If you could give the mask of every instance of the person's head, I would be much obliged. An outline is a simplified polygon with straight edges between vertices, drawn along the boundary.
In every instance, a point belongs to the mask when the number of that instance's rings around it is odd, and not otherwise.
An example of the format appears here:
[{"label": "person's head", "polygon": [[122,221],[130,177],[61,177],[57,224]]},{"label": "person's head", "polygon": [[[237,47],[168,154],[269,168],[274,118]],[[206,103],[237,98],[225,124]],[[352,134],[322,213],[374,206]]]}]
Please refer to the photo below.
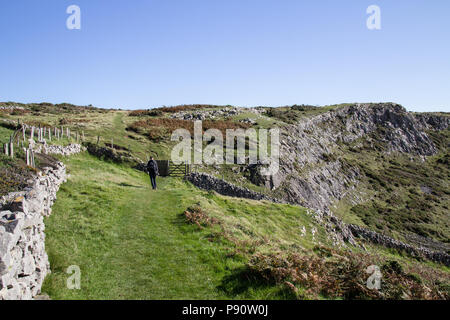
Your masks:
[{"label": "person's head", "polygon": [[153,156],[151,156],[150,159],[153,160],[154,160]]}]

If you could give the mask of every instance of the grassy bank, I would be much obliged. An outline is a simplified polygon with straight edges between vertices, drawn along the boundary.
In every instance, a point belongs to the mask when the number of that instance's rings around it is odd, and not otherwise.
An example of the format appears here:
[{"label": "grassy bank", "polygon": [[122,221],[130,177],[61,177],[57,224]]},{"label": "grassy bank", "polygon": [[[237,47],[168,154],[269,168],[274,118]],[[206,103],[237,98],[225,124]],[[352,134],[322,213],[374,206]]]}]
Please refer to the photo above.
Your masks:
[{"label": "grassy bank", "polygon": [[[158,178],[158,191],[150,190],[148,177],[142,173],[126,167],[101,161],[84,153],[65,159],[71,177],[61,188],[51,216],[46,219],[46,249],[49,255],[52,272],[45,280],[43,291],[53,299],[262,299],[381,298],[378,294],[365,289],[366,269],[371,263],[383,266],[383,274],[386,278],[386,296],[390,298],[404,298],[402,289],[406,286],[416,288],[410,297],[438,298],[441,286],[448,282],[448,269],[432,264],[426,265],[395,253],[369,246],[370,255],[355,247],[353,251],[331,248],[324,229],[301,207],[225,197],[209,192],[199,190],[188,183],[176,178]],[[81,290],[69,290],[65,284],[69,276],[66,271],[72,264],[81,268]],[[424,283],[431,288],[428,293]]]},{"label": "grassy bank", "polygon": [[[267,238],[282,245],[313,245],[309,238],[298,240],[293,235],[303,225],[309,226],[311,218],[297,207],[269,204],[221,197],[198,190],[179,179],[168,178],[159,180],[159,191],[149,190],[149,181],[146,175],[128,168],[104,162],[84,154],[65,159],[71,175],[68,182],[61,187],[51,216],[46,221],[46,245],[53,273],[47,277],[43,290],[55,299],[203,299],[256,298],[260,299],[283,298],[286,294],[282,286],[260,285],[256,283],[238,292],[233,288],[240,283],[232,275],[245,266],[246,258],[236,253],[239,249],[237,245],[224,238],[218,241],[211,241],[212,229],[199,227],[194,224],[188,224],[183,213],[189,207],[201,205],[211,215],[221,219],[226,216],[225,224],[242,227],[234,229],[233,235],[245,242],[251,231],[259,238]],[[67,290],[65,283],[69,275],[64,272],[71,265],[78,265],[81,269],[81,290]],[[257,230],[251,226],[259,222]],[[265,249],[269,251],[272,244],[268,244]]]}]

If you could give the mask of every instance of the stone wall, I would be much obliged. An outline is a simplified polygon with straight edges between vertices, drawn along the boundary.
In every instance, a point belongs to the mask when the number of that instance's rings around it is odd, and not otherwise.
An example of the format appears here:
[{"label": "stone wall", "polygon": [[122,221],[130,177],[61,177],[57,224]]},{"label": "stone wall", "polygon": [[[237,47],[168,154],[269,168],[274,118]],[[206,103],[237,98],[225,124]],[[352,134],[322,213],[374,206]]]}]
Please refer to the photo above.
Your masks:
[{"label": "stone wall", "polygon": [[450,266],[450,255],[444,252],[436,252],[420,247],[414,247],[410,245],[397,240],[387,236],[356,225],[349,224],[347,226],[355,237],[358,237],[365,240],[375,244],[381,245],[385,247],[404,251],[408,253],[412,256],[426,258],[432,261],[437,262]]},{"label": "stone wall", "polygon": [[41,153],[49,155],[59,155],[68,156],[76,154],[86,150],[87,149],[78,144],[71,144],[66,146],[50,144],[47,144],[46,141],[36,143],[33,139],[29,139],[30,146],[35,153]]},{"label": "stone wall", "polygon": [[45,276],[50,272],[50,268],[47,254],[45,250],[44,217],[51,214],[51,207],[56,198],[56,194],[61,184],[66,181],[66,167],[61,163],[56,163],[53,168],[44,168],[24,191],[11,193],[1,198],[0,205],[0,300],[31,299],[40,293],[41,287]]},{"label": "stone wall", "polygon": [[42,152],[45,154],[56,154],[66,156],[68,156],[79,153],[85,150],[80,144],[71,144],[67,146],[55,145],[50,145],[44,144],[42,147]]},{"label": "stone wall", "polygon": [[272,198],[260,193],[255,192],[246,188],[240,187],[227,182],[205,173],[191,173],[190,175],[186,176],[186,180],[190,181],[192,184],[201,189],[208,190],[213,190],[220,194],[227,196],[243,198],[251,199],[256,200],[266,200],[279,203],[280,201],[276,199]]}]

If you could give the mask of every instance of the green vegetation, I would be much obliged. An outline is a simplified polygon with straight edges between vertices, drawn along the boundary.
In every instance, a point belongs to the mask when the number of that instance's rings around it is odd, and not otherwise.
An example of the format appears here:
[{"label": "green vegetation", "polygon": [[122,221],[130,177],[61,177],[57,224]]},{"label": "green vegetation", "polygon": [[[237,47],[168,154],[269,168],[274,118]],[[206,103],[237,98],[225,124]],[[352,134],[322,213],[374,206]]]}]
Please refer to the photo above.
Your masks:
[{"label": "green vegetation", "polygon": [[[300,226],[314,225],[305,211],[297,207],[226,198],[199,190],[180,180],[170,178],[157,180],[161,188],[153,193],[149,188],[148,177],[144,174],[116,164],[106,163],[85,154],[65,159],[71,175],[69,181],[61,187],[51,217],[46,220],[47,249],[53,273],[47,277],[44,289],[53,299],[135,299],[252,298],[267,299],[284,297],[277,287],[266,285],[248,289],[237,295],[232,295],[219,288],[224,285],[229,289],[230,284],[223,281],[236,270],[245,267],[245,258],[239,255],[239,246],[224,238],[219,241],[210,241],[212,237],[219,237],[210,231],[187,223],[184,211],[191,206],[199,206],[231,228],[230,239],[239,239],[241,245],[266,239],[267,244],[258,250],[264,252],[275,246],[280,247],[299,246],[312,247],[311,236],[298,237]],[[79,265],[82,272],[82,290],[67,290],[65,284],[67,277],[66,270],[69,265]],[[315,236],[320,239],[325,236],[322,231]]]},{"label": "green vegetation", "polygon": [[[351,270],[357,270],[359,277],[353,284],[362,288],[366,277],[364,271],[370,263],[388,263],[386,258],[358,254],[354,256],[349,252],[330,249],[325,230],[301,207],[225,197],[213,193],[202,191],[179,179],[172,178],[158,179],[160,190],[150,191],[148,177],[144,174],[126,167],[101,161],[85,154],[65,159],[72,177],[61,188],[51,216],[46,219],[46,246],[53,272],[46,279],[43,290],[54,299],[286,299],[302,298],[378,298],[373,292],[362,290],[360,296],[339,295],[342,282],[336,282],[333,273],[326,272],[327,268],[337,268],[343,255],[354,260],[352,264],[342,270],[342,280],[351,277]],[[81,267],[81,290],[67,290],[65,283],[68,277],[66,270],[71,264]],[[303,265],[310,278],[293,280],[290,273],[278,273],[286,258],[290,266]],[[406,281],[406,271],[391,284],[396,288]],[[319,269],[306,269],[309,261]],[[327,281],[316,282],[320,273]],[[433,282],[422,276],[420,281]],[[436,288],[432,287],[433,294],[437,294]],[[418,263],[410,263],[413,268]],[[410,266],[401,263],[409,270]]]},{"label": "green vegetation", "polygon": [[[52,272],[46,279],[43,290],[53,299],[364,299],[394,298],[449,299],[450,269],[441,265],[413,258],[403,253],[368,244],[365,251],[358,247],[336,249],[328,237],[329,233],[303,207],[231,198],[200,190],[178,178],[158,178],[159,190],[150,191],[148,176],[125,165],[99,159],[84,153],[67,158],[59,157],[67,165],[70,176],[69,181],[61,186],[52,214],[46,221],[46,247],[50,260]],[[341,161],[345,168],[358,168],[363,175],[354,192],[363,194],[365,201],[355,206],[352,192],[336,204],[334,210],[344,221],[369,227],[403,240],[413,233],[449,244],[450,229],[448,216],[449,130],[439,133],[429,132],[440,152],[423,163],[403,155],[385,153],[386,145],[375,135],[371,142],[362,139],[349,144],[341,142],[333,153],[323,155],[323,161]],[[0,106],[21,106],[27,108],[0,112],[1,120],[20,121],[36,125],[63,126],[79,132],[84,131],[87,142],[96,145],[100,135],[99,147],[114,148],[117,153],[130,154],[145,161],[150,154],[160,159],[169,159],[172,142],[167,138],[170,130],[180,127],[179,120],[168,119],[169,113],[222,107],[216,106],[179,106],[175,109],[162,108],[131,113],[119,110],[103,110],[66,104],[54,105],[45,103],[25,105],[4,103]],[[262,116],[249,112],[216,121],[212,125],[247,127],[239,121],[247,118],[257,121],[253,128],[278,126],[344,106],[304,106],[265,108],[267,113]],[[18,177],[28,177],[33,171],[22,163],[0,155],[0,183],[3,193],[23,188]],[[205,168],[209,173],[253,190],[270,194],[270,190],[251,184],[237,165]],[[373,263],[382,268],[385,286],[381,295],[365,288],[366,268]],[[81,290],[66,289],[67,267],[77,264],[81,269]],[[7,142],[12,131],[9,123],[0,124],[0,142]],[[38,165],[49,163],[49,158],[37,156]],[[311,167],[298,168],[298,174],[306,174]],[[187,121],[182,124],[191,130],[191,122]],[[420,244],[421,239],[407,239]],[[52,143],[68,144],[67,140]],[[16,177],[11,174],[21,168]],[[310,166],[324,165],[321,161]]]},{"label": "green vegetation", "polygon": [[348,205],[345,198],[338,206],[337,213],[347,222],[363,225],[404,240],[416,241],[418,245],[423,245],[417,237],[411,238],[411,235],[418,235],[446,243],[450,243],[449,197],[448,180],[450,176],[450,168],[448,164],[448,153],[445,148],[450,142],[450,130],[430,133],[436,145],[441,150],[436,156],[428,157],[426,161],[403,154],[395,154],[389,155],[379,151],[385,146],[376,144],[372,146],[362,144],[358,140],[351,145],[360,145],[356,150],[350,145],[349,152],[344,152],[341,159],[348,165],[358,167],[363,174],[363,178],[358,187],[358,191],[366,194],[368,200],[357,205]]},{"label": "green vegetation", "polygon": [[289,124],[293,124],[299,121],[300,119],[314,116],[339,108],[350,105],[351,104],[342,104],[338,105],[333,105],[320,107],[305,105],[299,105],[271,108],[266,108],[266,116],[280,120],[285,123]]}]

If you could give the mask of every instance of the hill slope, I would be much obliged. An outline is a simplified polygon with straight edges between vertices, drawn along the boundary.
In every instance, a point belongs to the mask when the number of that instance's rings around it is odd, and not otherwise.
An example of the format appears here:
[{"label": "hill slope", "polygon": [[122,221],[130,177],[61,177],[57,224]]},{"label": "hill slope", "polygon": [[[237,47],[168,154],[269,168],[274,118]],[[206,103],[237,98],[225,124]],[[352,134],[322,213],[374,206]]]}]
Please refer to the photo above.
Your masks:
[{"label": "hill slope", "polygon": [[[422,264],[383,249],[369,246],[369,254],[354,247],[353,253],[345,249],[333,248],[326,232],[311,212],[301,207],[225,197],[199,190],[188,183],[174,178],[159,179],[160,190],[151,192],[147,175],[123,166],[104,162],[86,154],[64,159],[71,175],[68,182],[61,188],[51,216],[46,221],[47,248],[53,273],[46,279],[43,289],[52,299],[276,299],[309,298],[380,298],[376,293],[363,288],[367,277],[365,270],[371,264],[385,266],[387,287],[382,294],[392,299],[403,293],[401,286],[407,284],[415,286],[417,291],[408,293],[412,298],[445,298],[445,288],[435,284],[448,279],[447,268],[434,264]],[[65,285],[67,277],[66,270],[71,264],[81,267],[81,290],[68,290]],[[297,278],[289,269],[298,270],[297,264],[302,265],[307,278]],[[391,275],[392,264],[401,270],[400,274]],[[348,283],[349,277],[354,277],[355,284]]]},{"label": "hill slope", "polygon": [[[73,177],[61,189],[51,217],[47,221],[47,246],[53,273],[47,278],[44,290],[54,299],[75,298],[99,299],[104,298],[135,299],[152,298],[262,298],[416,298],[425,299],[448,298],[449,271],[447,267],[363,241],[338,248],[314,211],[331,211],[344,221],[365,227],[417,246],[423,246],[435,251],[448,252],[449,236],[448,149],[449,143],[448,114],[413,114],[394,104],[342,105],[319,108],[308,106],[250,109],[214,106],[183,106],[133,112],[48,104],[16,105],[10,103],[0,111],[0,139],[5,143],[18,121],[33,125],[69,127],[73,132],[83,132],[100,157],[89,156],[87,152],[71,158],[62,158]],[[169,134],[178,126],[191,128],[193,119],[209,119],[207,126],[255,128],[282,127],[281,172],[268,180],[259,174],[260,166],[200,166],[196,169],[271,196],[287,200],[295,205],[285,205],[224,197],[199,190],[188,183],[173,178],[159,179],[160,191],[148,191],[148,176],[131,168],[151,155],[168,160],[173,143]],[[386,286],[380,291],[366,290],[367,267],[374,264],[380,266]],[[69,265],[80,265],[82,273],[82,291],[66,290],[66,270]],[[6,174],[11,171],[8,159],[1,157],[0,167]],[[22,186],[4,184],[6,192]],[[51,143],[68,144],[68,139]],[[34,170],[23,168],[30,175]]]}]

